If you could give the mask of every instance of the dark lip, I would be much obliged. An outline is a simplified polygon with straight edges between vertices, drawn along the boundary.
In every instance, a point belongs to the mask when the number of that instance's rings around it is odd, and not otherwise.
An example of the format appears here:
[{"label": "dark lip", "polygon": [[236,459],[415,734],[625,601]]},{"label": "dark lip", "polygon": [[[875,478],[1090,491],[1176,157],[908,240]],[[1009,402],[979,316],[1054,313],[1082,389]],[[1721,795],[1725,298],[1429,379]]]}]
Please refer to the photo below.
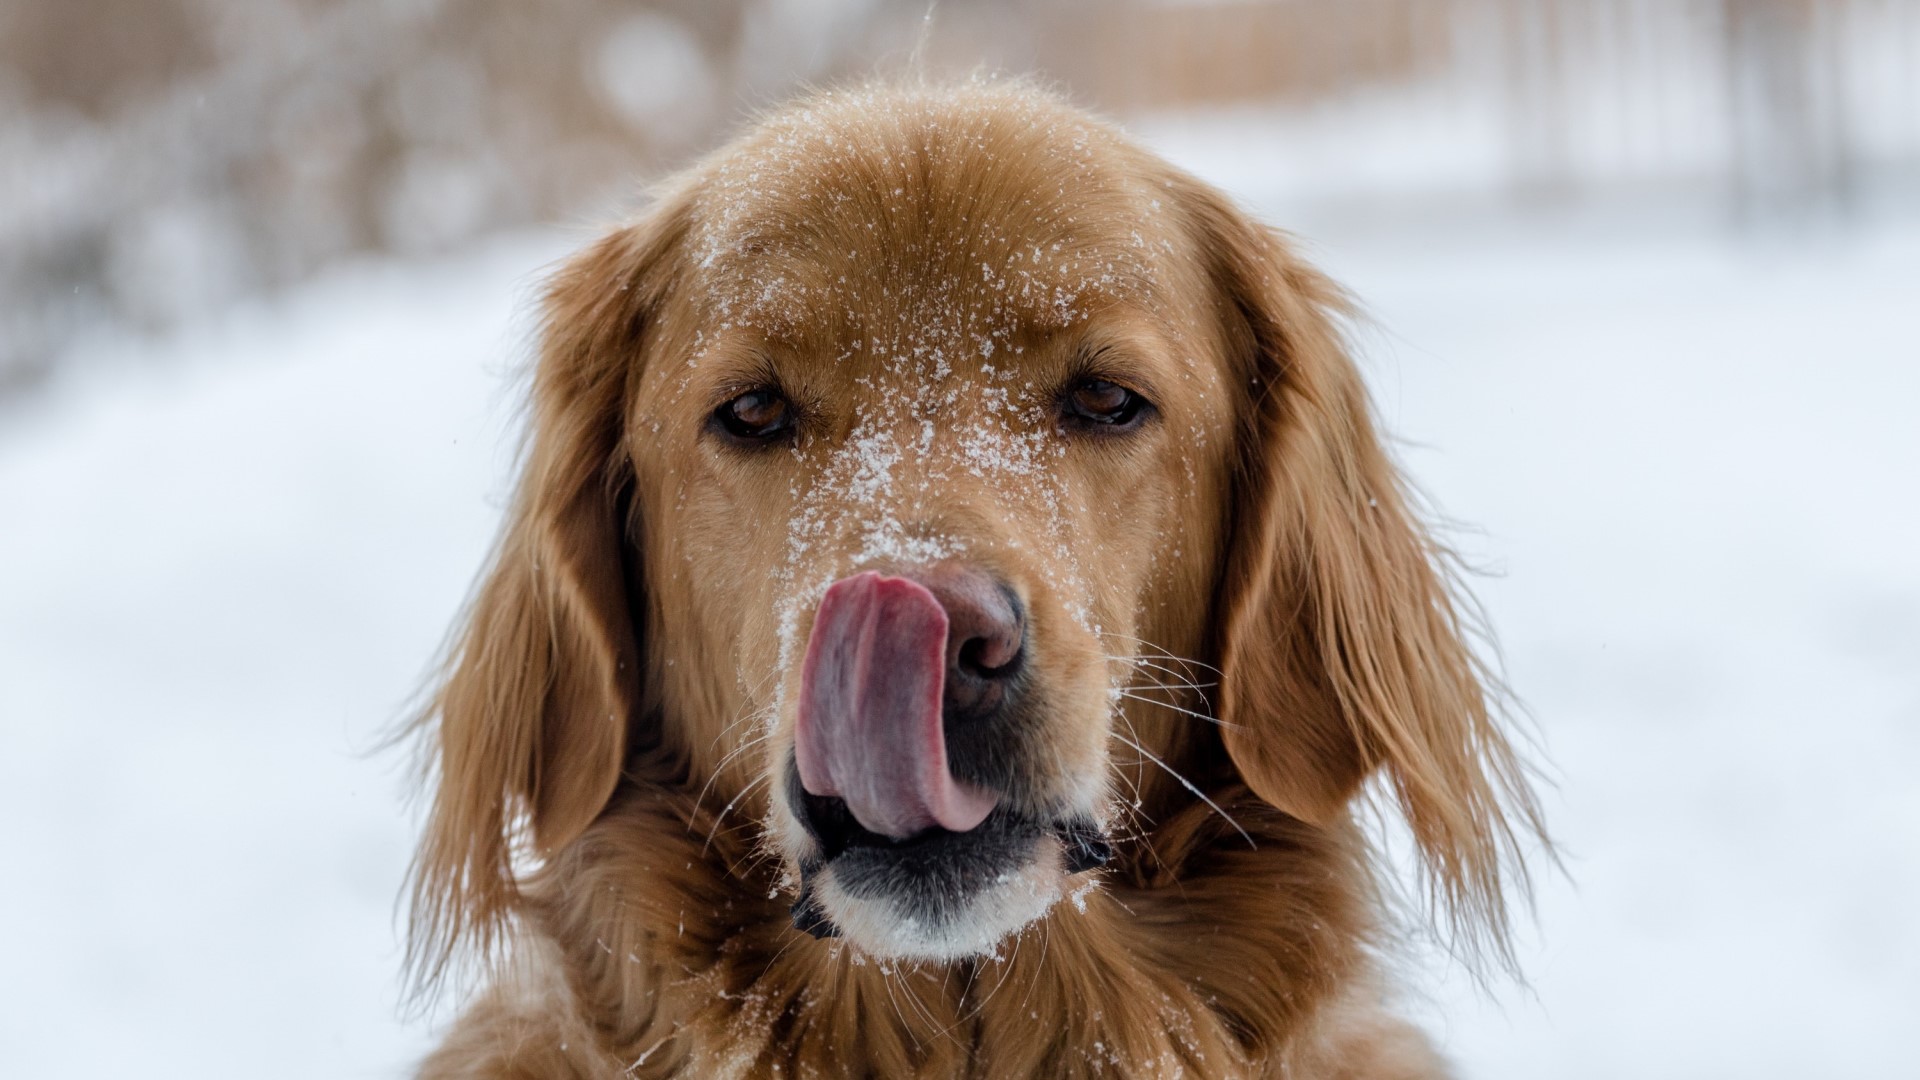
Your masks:
[{"label": "dark lip", "polygon": [[963,833],[935,827],[901,840],[873,832],[859,824],[842,798],[809,794],[801,783],[797,766],[790,760],[788,767],[789,808],[820,849],[816,862],[823,864],[854,848],[890,854],[905,861],[938,857],[946,851],[980,843],[1055,835],[1067,850],[1069,863],[1087,863],[1079,869],[1105,864],[1112,851],[1104,834],[1093,821],[1078,817],[1041,820],[1010,810],[1003,801],[978,827]]},{"label": "dark lip", "polygon": [[819,859],[823,864],[849,852],[881,854],[908,863],[940,858],[968,846],[1021,837],[1037,837],[1053,830],[1045,825],[1007,811],[1003,806],[995,809],[977,828],[962,833],[935,826],[902,840],[872,832],[860,825],[841,798],[817,796],[799,789],[797,813],[804,828],[820,847]]}]

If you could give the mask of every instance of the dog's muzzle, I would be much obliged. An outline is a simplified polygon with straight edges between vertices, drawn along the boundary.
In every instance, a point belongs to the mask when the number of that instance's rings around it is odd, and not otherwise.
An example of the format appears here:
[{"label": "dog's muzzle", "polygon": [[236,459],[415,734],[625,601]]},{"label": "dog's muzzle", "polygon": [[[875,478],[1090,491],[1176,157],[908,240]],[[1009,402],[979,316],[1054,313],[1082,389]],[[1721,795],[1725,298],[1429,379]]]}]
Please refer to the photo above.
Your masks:
[{"label": "dog's muzzle", "polygon": [[802,892],[791,911],[797,928],[823,938],[837,931],[814,886],[822,869],[831,864],[837,886],[847,897],[884,902],[935,923],[958,916],[972,899],[1035,860],[1045,837],[1056,838],[1063,872],[1078,873],[1107,863],[1112,847],[1091,820],[1039,821],[1016,812],[977,762],[949,760],[950,740],[971,756],[1019,699],[1028,647],[1023,607],[1013,590],[972,568],[943,563],[903,577],[867,571],[835,582],[822,597],[808,642],[788,781],[789,807],[818,848],[801,864]]}]

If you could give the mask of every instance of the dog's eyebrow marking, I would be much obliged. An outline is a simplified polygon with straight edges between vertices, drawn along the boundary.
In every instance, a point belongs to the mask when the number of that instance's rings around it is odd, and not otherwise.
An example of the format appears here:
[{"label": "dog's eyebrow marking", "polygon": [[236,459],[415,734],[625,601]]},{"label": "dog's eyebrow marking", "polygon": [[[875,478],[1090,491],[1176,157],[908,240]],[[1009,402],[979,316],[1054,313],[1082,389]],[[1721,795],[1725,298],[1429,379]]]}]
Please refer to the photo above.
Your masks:
[{"label": "dog's eyebrow marking", "polygon": [[1061,383],[1061,391],[1067,390],[1076,381],[1089,378],[1102,378],[1123,384],[1158,405],[1161,400],[1160,386],[1151,366],[1140,360],[1133,341],[1097,340],[1084,343],[1077,349]]},{"label": "dog's eyebrow marking", "polygon": [[[717,408],[740,394],[759,389],[776,390],[792,399],[798,396],[771,357],[760,351],[754,351],[747,359],[721,361],[718,378],[709,389],[707,396],[707,408]],[[794,403],[797,407],[803,403],[795,399]]]}]

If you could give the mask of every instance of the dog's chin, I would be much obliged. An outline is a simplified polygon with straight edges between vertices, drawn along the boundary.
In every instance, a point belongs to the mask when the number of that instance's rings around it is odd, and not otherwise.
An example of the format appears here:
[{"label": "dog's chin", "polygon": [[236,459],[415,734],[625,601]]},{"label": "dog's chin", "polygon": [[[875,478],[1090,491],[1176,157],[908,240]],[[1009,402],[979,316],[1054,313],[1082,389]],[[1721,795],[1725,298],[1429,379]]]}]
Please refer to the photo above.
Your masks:
[{"label": "dog's chin", "polygon": [[999,836],[971,851],[968,844],[936,856],[924,851],[901,855],[877,849],[849,848],[808,875],[807,896],[834,933],[865,954],[881,959],[949,961],[993,954],[1002,942],[1045,915],[1063,894],[1065,878],[1058,841],[1043,835],[1029,835],[1021,841]]},{"label": "dog's chin", "polygon": [[859,827],[840,800],[797,795],[790,834],[801,890],[792,910],[796,927],[818,937],[839,937],[865,954],[884,959],[946,961],[993,954],[1002,942],[1045,915],[1066,891],[1068,878],[1103,864],[1111,853],[1105,837],[1088,815],[1039,822],[998,808],[975,829],[961,833],[935,828],[904,840],[889,839]]}]

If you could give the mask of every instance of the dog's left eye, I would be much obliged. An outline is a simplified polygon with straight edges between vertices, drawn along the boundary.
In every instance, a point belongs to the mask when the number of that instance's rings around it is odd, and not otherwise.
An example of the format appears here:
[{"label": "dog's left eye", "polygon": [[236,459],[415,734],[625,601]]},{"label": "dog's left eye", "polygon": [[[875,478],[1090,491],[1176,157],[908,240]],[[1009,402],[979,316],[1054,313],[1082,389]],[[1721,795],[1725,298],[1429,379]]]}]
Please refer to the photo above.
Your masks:
[{"label": "dog's left eye", "polygon": [[1137,426],[1151,408],[1147,400],[1128,388],[1104,379],[1091,378],[1080,381],[1069,390],[1062,402],[1063,421],[1068,425],[1107,431],[1124,430]]},{"label": "dog's left eye", "polygon": [[712,421],[729,437],[743,444],[759,445],[772,443],[788,436],[794,428],[795,411],[790,402],[778,392],[762,389],[738,395],[715,410]]}]

